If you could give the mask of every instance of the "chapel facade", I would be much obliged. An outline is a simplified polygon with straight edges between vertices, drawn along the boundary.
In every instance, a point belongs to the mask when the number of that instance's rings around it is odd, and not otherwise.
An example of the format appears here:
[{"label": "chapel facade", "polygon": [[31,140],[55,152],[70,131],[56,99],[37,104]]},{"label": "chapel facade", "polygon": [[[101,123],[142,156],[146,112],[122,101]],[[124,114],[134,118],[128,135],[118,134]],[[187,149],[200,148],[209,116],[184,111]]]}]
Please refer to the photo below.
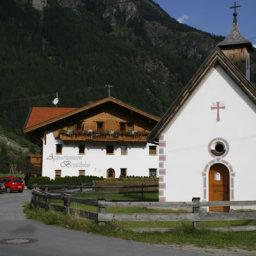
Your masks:
[{"label": "chapel facade", "polygon": [[[185,88],[179,97],[169,109],[149,135],[149,141],[159,145],[159,201],[191,201],[194,197],[206,201],[255,200],[256,196],[255,182],[256,178],[255,166],[256,144],[256,91],[254,86],[250,81],[250,54],[253,49],[252,44],[240,35],[237,20],[237,13],[235,8],[232,32],[217,46]],[[227,207],[216,207],[209,210],[218,211],[229,211]]]}]

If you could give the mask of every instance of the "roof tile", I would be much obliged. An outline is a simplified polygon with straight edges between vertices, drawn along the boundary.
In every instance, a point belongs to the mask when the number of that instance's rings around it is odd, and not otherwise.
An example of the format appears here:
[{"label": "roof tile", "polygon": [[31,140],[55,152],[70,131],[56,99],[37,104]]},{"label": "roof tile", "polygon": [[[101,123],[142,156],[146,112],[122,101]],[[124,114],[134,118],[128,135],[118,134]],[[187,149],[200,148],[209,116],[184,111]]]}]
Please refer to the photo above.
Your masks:
[{"label": "roof tile", "polygon": [[233,25],[231,33],[221,42],[217,45],[221,48],[224,47],[232,46],[247,45],[248,45],[249,48],[253,48],[251,42],[243,37],[240,33],[238,25],[235,23],[233,23]]},{"label": "roof tile", "polygon": [[52,119],[75,110],[77,109],[75,108],[63,108],[55,107],[57,108],[49,107],[33,107],[29,115],[29,117],[25,125],[25,129],[32,127],[36,125]]}]

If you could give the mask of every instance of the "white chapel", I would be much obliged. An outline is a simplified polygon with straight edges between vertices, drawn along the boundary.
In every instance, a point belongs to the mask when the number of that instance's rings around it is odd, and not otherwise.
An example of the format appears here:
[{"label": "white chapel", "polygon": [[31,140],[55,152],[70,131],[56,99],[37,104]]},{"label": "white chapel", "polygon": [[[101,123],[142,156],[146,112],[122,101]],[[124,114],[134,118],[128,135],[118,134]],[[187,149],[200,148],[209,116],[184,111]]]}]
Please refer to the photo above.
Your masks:
[{"label": "white chapel", "polygon": [[193,197],[198,197],[203,201],[256,200],[256,91],[254,86],[250,81],[250,54],[254,49],[251,43],[240,35],[238,25],[236,8],[235,8],[232,31],[216,48],[210,55],[182,92],[180,96],[173,104],[150,134],[149,140],[159,145],[159,171],[160,201],[191,201]]}]

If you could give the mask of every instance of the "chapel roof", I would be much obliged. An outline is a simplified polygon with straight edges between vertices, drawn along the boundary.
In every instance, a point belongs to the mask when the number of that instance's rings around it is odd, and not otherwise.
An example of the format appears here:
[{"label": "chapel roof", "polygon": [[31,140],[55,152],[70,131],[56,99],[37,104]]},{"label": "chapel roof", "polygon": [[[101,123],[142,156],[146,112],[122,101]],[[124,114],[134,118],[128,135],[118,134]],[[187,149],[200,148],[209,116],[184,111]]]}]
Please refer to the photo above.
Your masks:
[{"label": "chapel roof", "polygon": [[250,48],[252,50],[253,48],[252,43],[248,40],[243,37],[240,32],[239,27],[237,23],[233,23],[232,28],[232,30],[230,34],[221,42],[217,45],[221,48],[231,47],[240,46],[246,46]]},{"label": "chapel roof", "polygon": [[247,79],[244,75],[225,55],[219,48],[215,48],[215,50],[209,56],[201,66],[197,72],[188,83],[183,90],[180,95],[173,103],[158,123],[151,132],[148,138],[149,142],[156,142],[164,129],[175,117],[178,112],[182,107],[191,95],[195,90],[202,80],[205,77],[209,70],[217,65],[220,65],[242,90],[252,101],[256,105],[256,90],[252,83],[249,81]]},{"label": "chapel roof", "polygon": [[235,6],[229,7],[233,10],[234,8],[232,29],[230,33],[223,41],[218,44],[218,47],[223,48],[227,48],[242,47],[246,47],[250,49],[250,50],[254,50],[254,47],[253,47],[251,42],[242,36],[239,29],[237,17],[238,16],[237,9],[238,8],[242,7],[241,6],[237,6],[235,1]]}]

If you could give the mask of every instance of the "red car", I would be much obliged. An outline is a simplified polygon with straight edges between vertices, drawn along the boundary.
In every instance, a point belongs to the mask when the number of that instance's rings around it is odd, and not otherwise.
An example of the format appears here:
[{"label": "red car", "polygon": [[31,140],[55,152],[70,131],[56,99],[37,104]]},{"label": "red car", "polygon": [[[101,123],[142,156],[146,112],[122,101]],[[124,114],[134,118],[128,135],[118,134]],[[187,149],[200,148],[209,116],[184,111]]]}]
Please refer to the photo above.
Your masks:
[{"label": "red car", "polygon": [[23,192],[24,188],[24,184],[23,179],[19,177],[10,176],[6,176],[4,177],[0,177],[0,182],[2,182],[3,183],[5,187],[5,191],[8,193],[15,191],[22,192]]},{"label": "red car", "polygon": [[0,193],[4,192],[5,191],[5,187],[3,183],[3,182],[0,181]]}]

